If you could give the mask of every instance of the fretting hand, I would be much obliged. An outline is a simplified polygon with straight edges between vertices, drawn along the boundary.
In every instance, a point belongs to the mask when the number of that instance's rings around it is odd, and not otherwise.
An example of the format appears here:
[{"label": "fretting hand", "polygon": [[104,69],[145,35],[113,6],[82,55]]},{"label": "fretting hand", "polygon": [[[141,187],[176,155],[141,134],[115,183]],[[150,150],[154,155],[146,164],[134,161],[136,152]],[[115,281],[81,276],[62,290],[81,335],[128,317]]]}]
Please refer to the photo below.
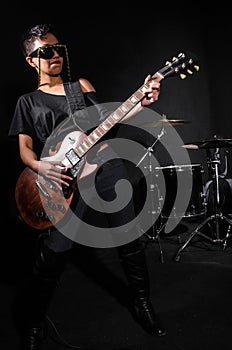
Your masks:
[{"label": "fretting hand", "polygon": [[146,94],[142,101],[141,100],[141,104],[143,107],[151,105],[153,103],[158,100],[160,92],[160,83],[156,81],[151,78],[151,75],[148,75],[145,80],[145,84],[147,84],[149,81],[149,87],[146,92]]}]

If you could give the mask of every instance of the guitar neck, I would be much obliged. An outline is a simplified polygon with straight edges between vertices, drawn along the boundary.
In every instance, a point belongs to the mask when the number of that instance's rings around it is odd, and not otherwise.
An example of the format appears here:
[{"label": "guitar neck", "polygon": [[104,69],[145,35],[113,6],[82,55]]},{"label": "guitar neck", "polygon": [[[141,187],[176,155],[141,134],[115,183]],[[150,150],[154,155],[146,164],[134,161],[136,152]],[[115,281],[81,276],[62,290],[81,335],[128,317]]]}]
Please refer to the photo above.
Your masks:
[{"label": "guitar neck", "polygon": [[[96,128],[75,148],[75,152],[76,152],[80,158],[84,155],[115,125],[123,119],[145,96],[147,88],[149,87],[149,82],[145,83],[136,91],[124,102],[112,113]],[[164,77],[158,72],[153,75],[151,79],[159,81]]]},{"label": "guitar neck", "polygon": [[[146,92],[149,87],[150,81],[146,82],[136,91],[110,115],[95,129],[87,136],[84,139],[74,150],[79,157],[81,157],[87,153],[111,128],[125,117],[145,96]],[[196,64],[198,61],[198,59],[194,59],[186,53],[179,53],[177,57],[173,57],[171,61],[167,61],[164,67],[163,67],[151,76],[151,80],[161,81],[162,79],[179,75],[181,79],[185,79],[186,73],[193,74],[191,69],[192,65],[197,72],[199,68]]]}]

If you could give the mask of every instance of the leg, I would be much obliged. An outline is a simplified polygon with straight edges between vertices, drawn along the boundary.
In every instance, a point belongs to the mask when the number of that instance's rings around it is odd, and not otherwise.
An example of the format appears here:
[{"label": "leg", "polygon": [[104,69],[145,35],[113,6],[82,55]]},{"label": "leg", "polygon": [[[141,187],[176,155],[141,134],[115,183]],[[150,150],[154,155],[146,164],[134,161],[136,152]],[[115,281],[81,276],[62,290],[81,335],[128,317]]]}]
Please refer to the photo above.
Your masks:
[{"label": "leg", "polygon": [[135,319],[143,328],[147,333],[154,335],[161,336],[165,335],[166,332],[158,316],[154,310],[152,303],[150,299],[149,290],[149,275],[146,262],[146,258],[143,244],[139,239],[124,246],[118,247],[118,251],[122,266],[127,278],[129,285],[131,310],[133,315]]},{"label": "leg", "polygon": [[40,350],[42,343],[46,336],[46,331],[45,322],[48,308],[53,295],[57,287],[58,281],[65,265],[67,253],[64,252],[58,253],[48,248],[43,239],[37,250],[31,280],[26,292],[24,295],[24,300],[23,305],[27,309],[23,311],[25,320],[24,321],[22,343],[22,350]]}]

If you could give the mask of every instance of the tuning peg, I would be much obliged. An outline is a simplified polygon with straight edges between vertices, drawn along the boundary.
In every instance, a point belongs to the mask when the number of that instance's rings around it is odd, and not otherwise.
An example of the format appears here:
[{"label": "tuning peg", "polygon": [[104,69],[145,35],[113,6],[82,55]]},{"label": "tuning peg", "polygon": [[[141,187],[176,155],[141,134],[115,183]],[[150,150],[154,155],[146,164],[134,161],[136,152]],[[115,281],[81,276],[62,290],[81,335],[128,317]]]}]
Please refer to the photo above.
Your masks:
[{"label": "tuning peg", "polygon": [[170,61],[166,61],[165,65],[171,65],[171,62]]},{"label": "tuning peg", "polygon": [[194,65],[195,70],[198,71],[199,71],[200,68],[198,67],[200,66]]},{"label": "tuning peg", "polygon": [[192,70],[187,69],[187,71],[190,75],[194,73],[191,71]]},{"label": "tuning peg", "polygon": [[174,56],[172,59],[172,61],[176,61],[178,59]]},{"label": "tuning peg", "polygon": [[181,79],[185,79],[186,77],[186,75],[182,73],[181,72],[180,77]]}]

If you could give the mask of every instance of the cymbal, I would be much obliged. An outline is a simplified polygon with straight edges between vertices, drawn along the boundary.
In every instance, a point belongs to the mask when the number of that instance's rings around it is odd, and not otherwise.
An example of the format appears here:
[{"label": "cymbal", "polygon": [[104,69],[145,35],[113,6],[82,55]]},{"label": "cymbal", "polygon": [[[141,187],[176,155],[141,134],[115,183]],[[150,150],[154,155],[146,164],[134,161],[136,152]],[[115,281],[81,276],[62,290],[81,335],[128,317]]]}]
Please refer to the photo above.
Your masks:
[{"label": "cymbal", "polygon": [[187,149],[202,149],[219,148],[223,148],[232,147],[232,139],[212,139],[210,140],[205,140],[198,142],[194,142],[190,144],[187,144],[181,146]]},{"label": "cymbal", "polygon": [[185,144],[180,147],[182,147],[188,149],[199,149],[199,146],[195,144]]},{"label": "cymbal", "polygon": [[188,123],[190,123],[190,121],[178,119],[160,119],[160,120],[149,123],[142,125],[145,127],[156,127],[162,125],[180,125]]}]

